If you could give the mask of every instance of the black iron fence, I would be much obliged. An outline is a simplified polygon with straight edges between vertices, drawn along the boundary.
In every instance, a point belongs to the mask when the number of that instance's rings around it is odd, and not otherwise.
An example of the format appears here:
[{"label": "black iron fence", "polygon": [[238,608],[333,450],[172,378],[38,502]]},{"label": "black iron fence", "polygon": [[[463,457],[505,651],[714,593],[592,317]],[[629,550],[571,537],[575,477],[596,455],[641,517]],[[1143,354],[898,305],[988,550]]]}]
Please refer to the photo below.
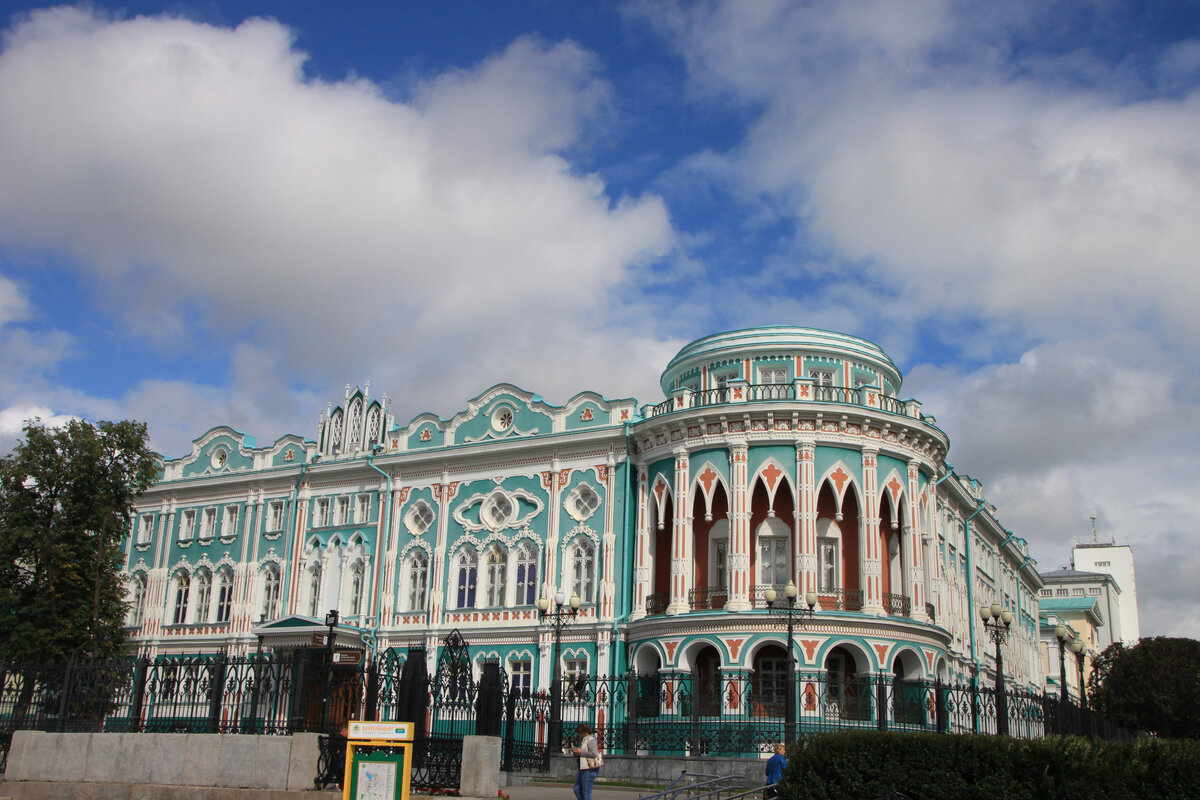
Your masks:
[{"label": "black iron fence", "polygon": [[565,676],[561,694],[562,742],[549,742],[550,692],[529,690],[526,676],[507,676],[498,662],[486,663],[478,674],[465,643],[453,633],[440,648],[435,673],[427,673],[425,651],[389,652],[358,665],[331,665],[326,651],[240,656],[179,656],[37,666],[0,663],[0,772],[14,730],[287,734],[299,731],[323,732],[320,785],[337,781],[345,761],[341,726],[349,719],[394,719],[414,722],[414,787],[457,787],[463,735],[500,735],[504,770],[543,770],[547,757],[572,745],[580,722],[596,730],[608,754],[748,756],[766,752],[785,738],[791,722],[798,736],[849,728],[954,733],[997,733],[1002,713],[1008,735],[1028,737],[1067,733],[1115,739],[1129,735],[1088,709],[1061,702],[1059,697],[1012,690],[999,699],[993,689],[874,675],[840,676],[826,672],[797,672],[790,694],[784,675],[665,672],[611,676]]}]

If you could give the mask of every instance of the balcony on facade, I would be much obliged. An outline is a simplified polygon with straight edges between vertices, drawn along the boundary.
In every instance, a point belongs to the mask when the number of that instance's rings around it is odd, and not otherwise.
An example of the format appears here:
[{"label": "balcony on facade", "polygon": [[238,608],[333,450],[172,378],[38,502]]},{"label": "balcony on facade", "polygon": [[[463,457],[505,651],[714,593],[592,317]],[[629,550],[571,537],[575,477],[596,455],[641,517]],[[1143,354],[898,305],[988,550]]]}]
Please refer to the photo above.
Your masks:
[{"label": "balcony on facade", "polygon": [[923,420],[920,403],[914,400],[900,400],[884,394],[877,386],[848,387],[820,385],[810,379],[796,379],[790,383],[778,384],[751,384],[735,380],[725,387],[698,391],[684,388],[674,390],[667,400],[654,406],[643,406],[643,417],[647,419],[685,410],[746,403],[769,402],[816,403],[850,405]]},{"label": "balcony on facade", "polygon": [[[860,589],[832,589],[817,592],[819,611],[840,611],[861,612],[864,607],[864,592]],[[688,590],[688,608],[689,612],[724,611],[729,597],[728,589],[723,587],[699,587]],[[883,607],[888,616],[911,618],[913,614],[913,605],[910,596],[892,593],[883,593]],[[670,600],[668,592],[650,594],[646,599],[645,610],[647,617],[666,615]],[[785,587],[756,584],[751,587],[751,607],[756,610],[765,610],[768,606],[765,596],[765,589],[774,588],[779,596],[783,595]],[[933,604],[925,603],[925,612],[932,623],[935,611]]]}]

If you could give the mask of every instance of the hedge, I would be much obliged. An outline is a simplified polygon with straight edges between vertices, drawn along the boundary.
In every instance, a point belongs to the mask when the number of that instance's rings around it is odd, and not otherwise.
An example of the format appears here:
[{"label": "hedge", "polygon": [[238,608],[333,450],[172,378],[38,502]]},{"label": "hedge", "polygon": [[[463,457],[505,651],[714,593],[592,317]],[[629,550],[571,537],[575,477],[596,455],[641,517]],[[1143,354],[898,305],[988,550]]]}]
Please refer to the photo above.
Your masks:
[{"label": "hedge", "polygon": [[848,731],[811,737],[789,747],[788,766],[778,794],[782,800],[879,800],[896,791],[913,800],[1080,800],[1150,800],[1195,800],[1200,797],[1200,741],[1148,739],[1129,741],[1106,741],[1077,737],[1059,737],[1025,740],[1001,736],[913,734]]}]

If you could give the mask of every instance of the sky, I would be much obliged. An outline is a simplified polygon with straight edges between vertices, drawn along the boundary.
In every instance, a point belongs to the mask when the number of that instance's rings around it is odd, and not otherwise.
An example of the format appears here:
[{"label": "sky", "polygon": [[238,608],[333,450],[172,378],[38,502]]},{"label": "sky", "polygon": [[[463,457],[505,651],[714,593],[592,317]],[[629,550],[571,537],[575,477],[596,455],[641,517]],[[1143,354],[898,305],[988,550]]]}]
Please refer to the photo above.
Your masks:
[{"label": "sky", "polygon": [[1200,566],[1193,519],[1200,432],[1200,4],[1180,0],[756,2],[291,2],[262,0],[62,5],[0,1],[0,438],[10,447],[27,417],[146,420],[156,450],[177,458],[209,427],[226,423],[268,442],[287,432],[315,436],[318,415],[350,382],[390,396],[400,424],[426,410],[448,418],[493,384],[508,381],[560,404],[581,390],[657,403],[659,373],[683,343],[719,331],[769,324],[802,325],[856,334],[882,345],[905,374],[901,395],[917,398],[951,439],[950,462],[982,483],[1003,525],[1027,540],[1043,572],[1067,565],[1072,539],[1111,538],[1135,551],[1142,634],[1200,636]]}]

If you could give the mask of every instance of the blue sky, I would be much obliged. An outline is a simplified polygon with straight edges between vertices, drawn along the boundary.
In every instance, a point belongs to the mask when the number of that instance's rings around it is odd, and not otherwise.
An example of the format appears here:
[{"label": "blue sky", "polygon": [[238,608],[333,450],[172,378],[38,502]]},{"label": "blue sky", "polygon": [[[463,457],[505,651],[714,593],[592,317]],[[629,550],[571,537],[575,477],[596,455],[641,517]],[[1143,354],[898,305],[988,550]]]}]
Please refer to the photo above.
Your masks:
[{"label": "blue sky", "polygon": [[0,435],[11,441],[27,416],[147,419],[156,449],[175,457],[212,424],[231,424],[267,441],[288,431],[312,436],[318,413],[349,381],[389,394],[402,421],[426,410],[448,417],[493,383],[508,380],[558,403],[584,388],[656,403],[658,374],[682,343],[723,329],[792,323],[852,332],[882,344],[906,374],[903,394],[920,399],[952,438],[951,461],[983,483],[1004,524],[1029,540],[1043,570],[1065,565],[1071,538],[1089,536],[1092,513],[1102,536],[1135,546],[1143,632],[1200,635],[1200,563],[1191,529],[1200,435],[1200,269],[1200,8],[1195,2],[816,2],[532,2],[367,3],[221,2],[66,5],[0,3]]}]

